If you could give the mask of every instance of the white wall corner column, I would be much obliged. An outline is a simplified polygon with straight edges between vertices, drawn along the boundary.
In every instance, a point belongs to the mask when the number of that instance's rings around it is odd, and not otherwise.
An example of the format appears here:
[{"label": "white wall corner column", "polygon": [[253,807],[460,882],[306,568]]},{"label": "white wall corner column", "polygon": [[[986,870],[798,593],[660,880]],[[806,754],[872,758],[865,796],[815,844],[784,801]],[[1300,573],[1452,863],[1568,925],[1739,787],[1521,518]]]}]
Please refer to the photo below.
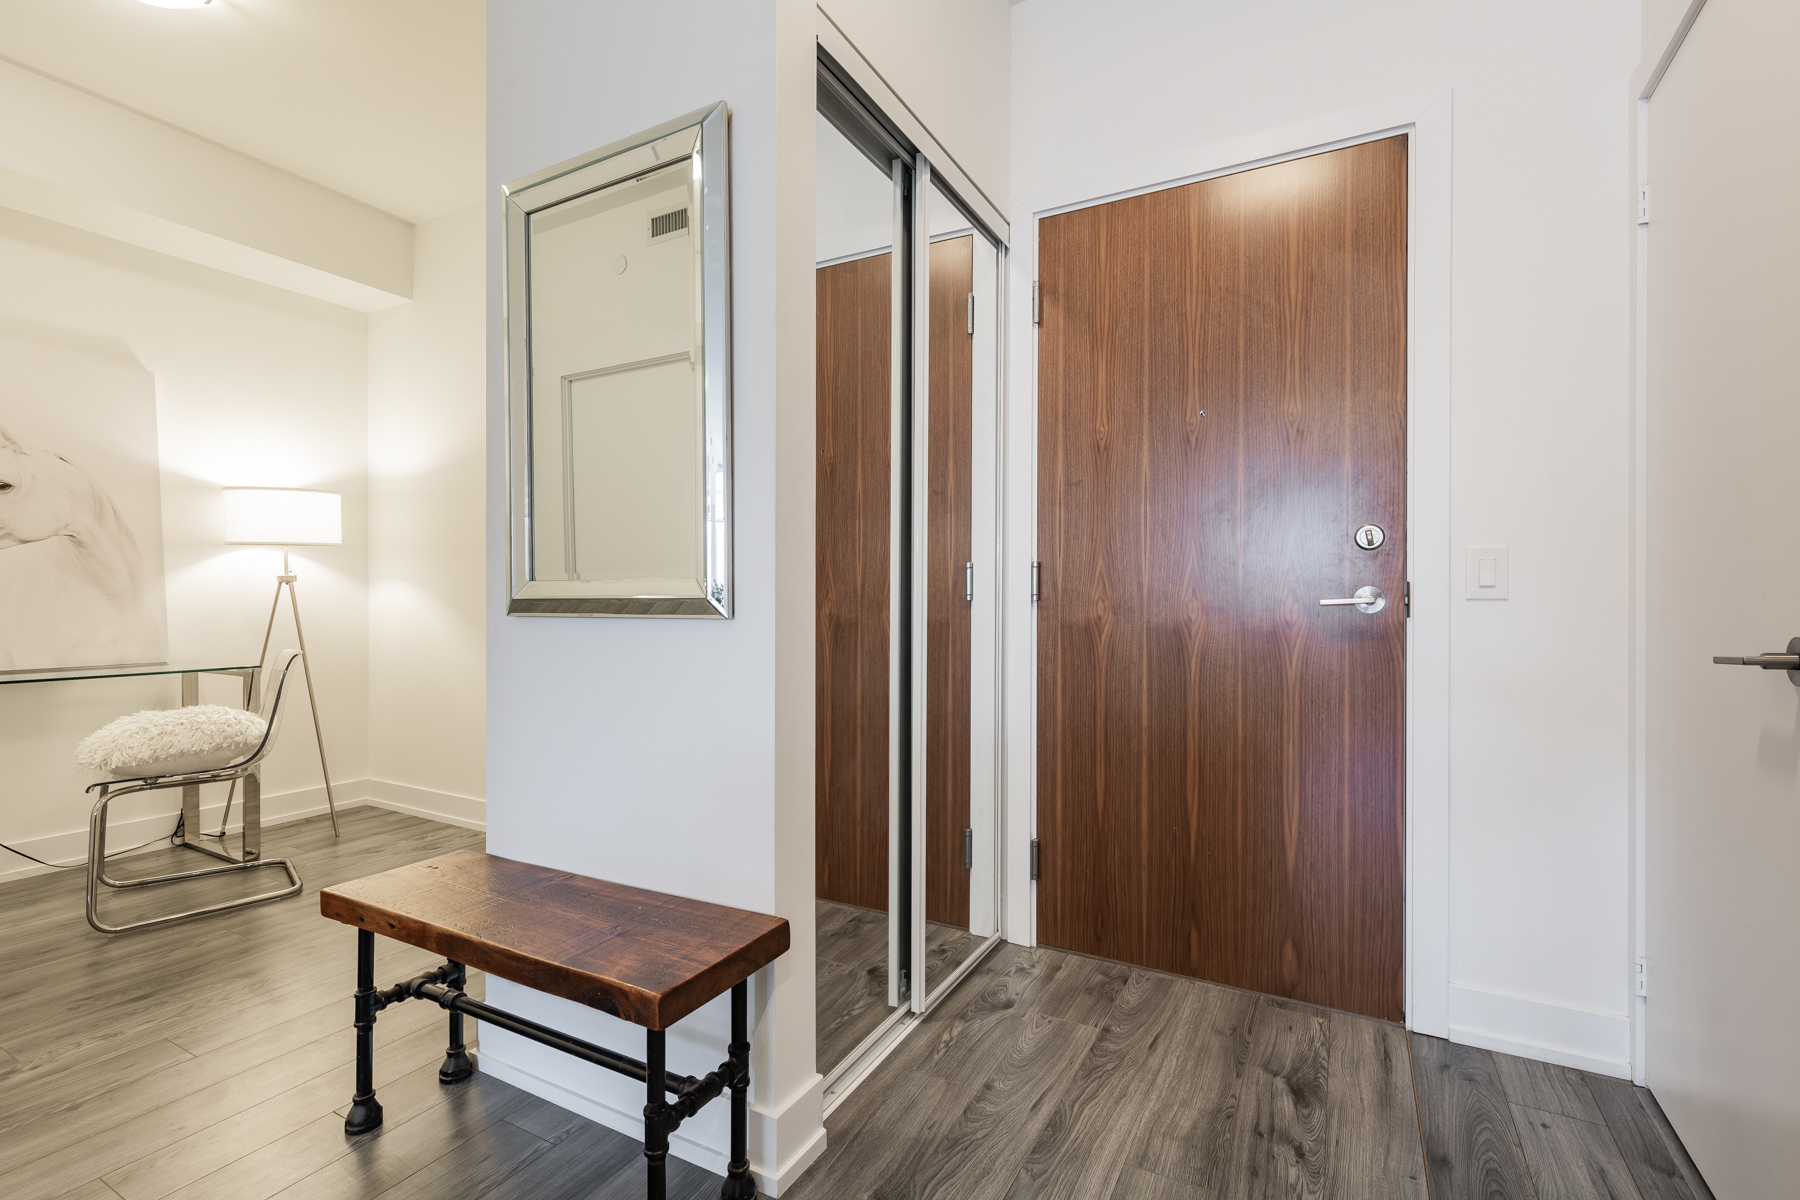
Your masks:
[{"label": "white wall corner column", "polygon": [[[793,948],[752,980],[751,1164],[764,1191],[776,1195],[825,1148],[822,1083],[815,1057],[813,804],[814,652],[814,8],[801,0],[748,4],[711,0],[685,11],[676,54],[638,53],[672,37],[663,10],[543,0],[496,0],[488,6],[488,847],[493,853],[789,918]],[[733,239],[733,406],[736,617],[718,622],[505,616],[506,481],[498,187],[503,183],[723,99],[731,107]],[[641,1136],[641,1086],[519,1039],[483,1030],[483,1069],[631,1135]],[[493,1003],[630,1053],[643,1031],[600,1013],[496,980],[489,990]],[[730,1028],[726,996],[675,1025],[667,1038],[670,1070],[702,1074],[720,1061]],[[728,1147],[726,1106],[712,1104],[674,1135],[674,1155],[722,1172]]]},{"label": "white wall corner column", "polygon": [[476,204],[416,226],[414,300],[368,318],[367,410],[369,646],[369,802],[381,807],[476,829],[485,828],[485,566],[483,546],[470,532],[481,527],[485,498],[471,483],[485,474],[485,206]]}]

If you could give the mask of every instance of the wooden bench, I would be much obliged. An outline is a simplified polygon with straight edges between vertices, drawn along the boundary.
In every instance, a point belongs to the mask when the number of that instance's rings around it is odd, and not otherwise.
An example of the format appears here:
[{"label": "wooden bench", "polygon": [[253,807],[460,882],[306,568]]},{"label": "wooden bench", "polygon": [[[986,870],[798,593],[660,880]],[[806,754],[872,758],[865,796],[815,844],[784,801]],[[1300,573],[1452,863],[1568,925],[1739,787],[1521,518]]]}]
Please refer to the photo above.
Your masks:
[{"label": "wooden bench", "polygon": [[[322,890],[322,915],[358,928],[358,980],[355,994],[356,1082],[345,1132],[358,1135],[379,1128],[383,1116],[372,1085],[373,1029],[378,1011],[411,998],[430,999],[449,1011],[449,1046],[439,1079],[448,1085],[466,1080],[474,1069],[463,1043],[464,1014],[646,1083],[645,1146],[650,1200],[665,1200],[668,1139],[681,1122],[726,1089],[731,1092],[731,1151],[722,1197],[746,1200],[757,1194],[747,1161],[746,1103],[750,1069],[746,979],[789,949],[790,929],[785,919],[598,880],[468,850]],[[646,1057],[641,1062],[468,998],[464,991],[468,967],[584,1004],[646,1027]],[[733,1027],[726,1062],[703,1078],[676,1076],[666,1071],[665,1030],[729,989]],[[374,937],[377,933],[445,955],[445,965],[379,992],[374,984]]]}]

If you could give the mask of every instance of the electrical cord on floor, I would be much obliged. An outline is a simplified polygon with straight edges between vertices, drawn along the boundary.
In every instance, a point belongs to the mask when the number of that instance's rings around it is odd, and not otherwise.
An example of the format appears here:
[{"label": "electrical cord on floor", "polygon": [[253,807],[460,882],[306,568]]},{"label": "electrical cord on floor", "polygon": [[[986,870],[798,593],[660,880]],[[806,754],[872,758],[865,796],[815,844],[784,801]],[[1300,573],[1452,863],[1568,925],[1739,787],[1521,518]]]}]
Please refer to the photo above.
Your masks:
[{"label": "electrical cord on floor", "polygon": [[[66,864],[54,864],[4,843],[0,843],[0,848],[36,863],[58,870],[72,869],[86,866],[89,861],[85,858],[78,862]],[[172,845],[181,831],[181,821],[179,817],[176,828],[168,837],[153,838],[136,846],[108,853],[104,858],[109,859],[138,850],[160,841],[169,841]]]},{"label": "electrical cord on floor", "polygon": [[[183,840],[185,829],[185,813],[178,814],[177,824],[168,839],[172,846],[179,845]],[[222,827],[218,833],[207,833],[203,829],[199,831],[199,836],[215,840],[223,840],[227,834],[227,830]]]}]

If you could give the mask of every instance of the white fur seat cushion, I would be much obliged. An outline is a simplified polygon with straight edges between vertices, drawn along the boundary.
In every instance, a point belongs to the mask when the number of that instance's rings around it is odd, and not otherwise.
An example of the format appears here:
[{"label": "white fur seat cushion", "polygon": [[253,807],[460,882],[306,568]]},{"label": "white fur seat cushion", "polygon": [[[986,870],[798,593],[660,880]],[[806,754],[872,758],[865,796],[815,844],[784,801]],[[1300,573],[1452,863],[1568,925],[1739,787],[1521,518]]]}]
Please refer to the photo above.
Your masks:
[{"label": "white fur seat cushion", "polygon": [[164,710],[146,710],[116,719],[83,740],[76,751],[77,766],[123,778],[177,775],[220,768],[246,757],[261,743],[267,723],[255,713],[220,705],[194,705]]}]

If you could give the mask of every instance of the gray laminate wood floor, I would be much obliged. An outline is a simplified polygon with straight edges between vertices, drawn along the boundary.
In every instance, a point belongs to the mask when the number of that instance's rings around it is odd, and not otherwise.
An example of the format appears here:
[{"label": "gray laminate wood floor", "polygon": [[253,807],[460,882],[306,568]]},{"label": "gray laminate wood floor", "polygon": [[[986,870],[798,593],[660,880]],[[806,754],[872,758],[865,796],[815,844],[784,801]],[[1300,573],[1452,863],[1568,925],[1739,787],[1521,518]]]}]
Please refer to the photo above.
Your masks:
[{"label": "gray laminate wood floor", "polygon": [[895,1011],[888,1005],[888,972],[889,934],[887,913],[821,899],[816,901],[816,1049],[818,1070],[827,1073]]},{"label": "gray laminate wood floor", "polygon": [[1051,950],[1002,946],[897,1048],[828,1120],[830,1148],[789,1194],[797,1200],[870,1200],[917,1196],[964,1200],[1231,1200],[1269,1197],[1365,1200],[1711,1200],[1647,1092],[1625,1082],[1411,1034],[1388,1023]]},{"label": "gray laminate wood floor", "polygon": [[[1710,1200],[1648,1094],[1626,1083],[1414,1035],[1385,1023],[1049,950],[1001,946],[889,1056],[828,1120],[830,1149],[788,1194],[798,1200],[923,1197],[951,1200],[1221,1200],[1244,1197]],[[641,1145],[487,1076],[447,1089],[435,1079],[444,1039],[441,1010],[411,1003],[388,1010],[377,1024],[377,1084],[388,1121],[378,1134],[347,1140],[341,1121],[351,1088],[354,931],[317,916],[318,887],[481,842],[481,835],[377,809],[349,809],[338,841],[323,818],[269,829],[269,853],[297,858],[308,885],[302,897],[169,928],[107,938],[84,925],[78,871],[0,884],[0,1196],[12,1200],[373,1200],[621,1200],[642,1195]],[[431,955],[378,938],[378,974],[384,984],[425,968]],[[671,1159],[671,1198],[717,1196],[719,1177]],[[151,873],[192,854],[164,851],[117,861],[117,874]],[[167,901],[153,895],[107,897],[135,907]],[[246,887],[238,881],[203,881],[201,890]]]},{"label": "gray laminate wood floor", "polygon": [[[417,1002],[390,1008],[377,1021],[376,1085],[387,1118],[380,1132],[349,1140],[341,1128],[353,1082],[354,930],[318,915],[319,888],[483,842],[481,834],[373,808],[344,811],[342,837],[334,840],[326,817],[266,829],[265,854],[296,859],[307,887],[294,898],[160,929],[106,937],[85,925],[79,870],[0,884],[0,1131],[0,1196],[10,1200],[281,1200],[430,1197],[434,1200],[556,1200],[643,1195],[642,1145],[489,1077],[446,1088],[435,1078],[445,1039],[443,1011]],[[256,873],[104,896],[114,916],[128,916],[268,888]],[[378,937],[377,974],[383,986],[428,968],[434,955]],[[205,865],[192,851],[161,850],[113,861],[119,877]],[[717,1196],[720,1179],[688,1164],[671,1162],[671,1197]],[[470,993],[483,995],[480,973],[471,973]]]},{"label": "gray laminate wood floor", "polygon": [[[817,1070],[827,1074],[896,1011],[888,1005],[889,928],[885,912],[820,899],[816,901],[816,1040]],[[932,921],[926,931],[926,977],[933,985],[955,971],[984,941],[961,928]]]}]

